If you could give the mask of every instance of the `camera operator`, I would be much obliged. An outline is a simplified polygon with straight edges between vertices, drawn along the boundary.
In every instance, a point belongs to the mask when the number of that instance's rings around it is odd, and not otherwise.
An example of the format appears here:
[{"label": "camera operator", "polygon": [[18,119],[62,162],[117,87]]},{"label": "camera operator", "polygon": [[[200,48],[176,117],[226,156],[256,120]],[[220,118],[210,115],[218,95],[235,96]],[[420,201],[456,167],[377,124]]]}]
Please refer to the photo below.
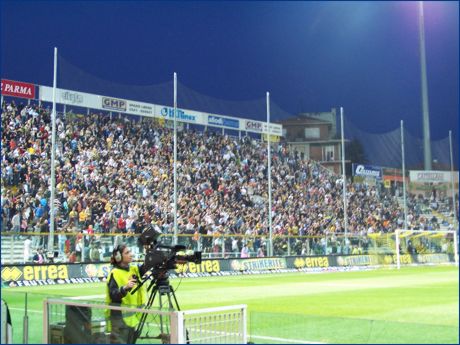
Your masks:
[{"label": "camera operator", "polygon": [[[109,274],[107,282],[106,295],[106,302],[112,305],[125,306],[136,308],[142,307],[146,301],[146,293],[143,286],[132,295],[130,292],[141,279],[144,273],[144,265],[138,266],[129,264],[133,261],[131,250],[124,244],[120,244],[112,251],[111,262],[113,268]],[[111,343],[128,343],[133,337],[136,327],[139,322],[141,315],[140,313],[124,312],[116,310],[110,310],[110,326],[111,335],[110,339]]]}]

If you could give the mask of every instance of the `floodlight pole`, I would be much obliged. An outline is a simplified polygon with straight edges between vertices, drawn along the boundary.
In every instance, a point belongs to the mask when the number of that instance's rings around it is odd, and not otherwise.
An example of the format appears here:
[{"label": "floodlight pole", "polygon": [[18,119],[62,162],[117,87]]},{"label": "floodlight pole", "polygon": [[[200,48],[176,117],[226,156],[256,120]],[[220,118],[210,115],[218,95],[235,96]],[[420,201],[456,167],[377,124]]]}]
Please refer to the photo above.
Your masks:
[{"label": "floodlight pole", "polygon": [[173,131],[174,141],[173,143],[174,147],[173,170],[174,180],[174,233],[173,244],[178,244],[178,235],[177,212],[177,118],[176,120],[177,114],[177,75],[178,74],[174,73],[174,117],[173,121],[174,127]]},{"label": "floodlight pole", "polygon": [[401,143],[402,163],[403,193],[403,198],[404,218],[404,224],[403,229],[406,230],[407,228],[407,208],[406,189],[405,168],[405,158],[404,137],[404,129],[403,120],[401,120]]},{"label": "floodlight pole", "polygon": [[57,77],[57,47],[54,47],[54,60],[53,83],[53,90],[52,97],[53,101],[52,116],[51,115],[52,123],[52,132],[51,155],[51,165],[50,170],[51,174],[50,179],[51,185],[50,208],[50,230],[48,244],[48,251],[52,252],[54,247],[54,241],[55,219],[55,168],[56,134],[56,99]]},{"label": "floodlight pole", "polygon": [[270,95],[268,91],[266,94],[267,118],[267,146],[268,168],[268,201],[269,233],[269,246],[268,248],[269,252],[269,256],[273,256],[273,244],[272,221],[272,196],[271,173],[271,159],[270,136]]},{"label": "floodlight pole", "polygon": [[[341,144],[342,168],[343,190],[343,204],[344,224],[345,242],[347,242],[348,230],[347,204],[346,193],[346,181],[345,160],[345,151],[344,132],[343,111],[343,107],[340,107],[341,125]],[[347,250],[347,255],[348,253],[348,249],[346,246]]]},{"label": "floodlight pole", "polygon": [[452,200],[452,204],[453,220],[455,224],[453,229],[458,228],[458,224],[456,206],[456,202],[454,184],[454,172],[453,159],[452,138],[452,132],[453,131],[449,130],[449,135],[450,155],[451,175],[451,180]]},{"label": "floodlight pole", "polygon": [[421,91],[422,101],[423,121],[424,143],[424,170],[431,170],[432,168],[431,148],[430,143],[430,130],[429,113],[428,92],[426,66],[425,40],[424,25],[424,20],[423,1],[419,1],[419,33],[421,78]]}]

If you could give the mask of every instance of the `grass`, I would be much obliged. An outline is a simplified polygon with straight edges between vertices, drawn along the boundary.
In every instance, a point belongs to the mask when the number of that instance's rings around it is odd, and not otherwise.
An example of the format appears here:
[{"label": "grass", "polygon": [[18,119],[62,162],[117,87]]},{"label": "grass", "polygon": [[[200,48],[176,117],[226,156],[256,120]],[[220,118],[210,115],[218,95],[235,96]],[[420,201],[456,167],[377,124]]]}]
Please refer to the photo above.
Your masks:
[{"label": "grass", "polygon": [[[175,288],[181,309],[190,309],[247,303],[249,316],[248,330],[254,343],[322,342],[327,343],[459,343],[459,300],[458,267],[409,267],[398,270],[385,269],[370,271],[316,274],[294,273],[284,274],[177,279],[171,280],[171,285]],[[7,301],[12,313],[15,343],[22,343],[22,321],[25,293],[28,294],[29,325],[29,343],[41,343],[43,298],[50,296],[88,296],[101,295],[96,299],[103,301],[104,283],[12,288],[2,289],[2,297]]]}]

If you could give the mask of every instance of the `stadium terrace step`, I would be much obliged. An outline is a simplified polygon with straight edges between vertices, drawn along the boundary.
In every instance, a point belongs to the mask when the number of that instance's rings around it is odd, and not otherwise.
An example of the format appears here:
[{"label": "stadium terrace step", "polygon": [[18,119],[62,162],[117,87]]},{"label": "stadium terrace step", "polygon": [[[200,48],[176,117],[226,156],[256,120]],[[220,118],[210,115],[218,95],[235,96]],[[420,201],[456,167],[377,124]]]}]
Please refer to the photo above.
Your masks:
[{"label": "stadium terrace step", "polygon": [[1,236],[1,249],[2,253],[1,258],[1,264],[23,263],[24,246],[23,240],[14,240],[13,242],[11,236]]}]

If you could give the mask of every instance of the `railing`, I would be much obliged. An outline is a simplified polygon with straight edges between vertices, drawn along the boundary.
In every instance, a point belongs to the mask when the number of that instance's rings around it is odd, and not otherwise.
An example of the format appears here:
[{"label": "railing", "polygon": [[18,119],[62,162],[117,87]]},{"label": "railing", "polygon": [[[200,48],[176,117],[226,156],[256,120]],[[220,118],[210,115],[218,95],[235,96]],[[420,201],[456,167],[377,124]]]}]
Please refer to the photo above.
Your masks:
[{"label": "railing", "polygon": [[[54,246],[52,251],[48,250],[49,233],[21,233],[20,235],[9,232],[2,234],[2,264],[40,263],[49,262],[109,262],[113,248],[120,243],[126,243],[133,253],[135,260],[142,260],[144,256],[144,247],[138,243],[139,234],[130,234],[110,233],[89,235],[80,233],[54,233]],[[319,236],[308,236],[274,235],[273,239],[274,251],[274,256],[295,256],[367,254],[395,254],[395,235],[391,233],[376,233],[361,235],[345,235],[332,233]],[[178,244],[185,246],[186,250],[201,251],[203,258],[227,258],[252,257],[262,257],[267,255],[265,250],[268,239],[265,235],[219,234],[210,235],[193,234],[178,234]],[[173,245],[173,234],[165,234],[160,237],[162,245]]]},{"label": "railing", "polygon": [[[133,307],[109,305],[92,301],[77,301],[60,298],[48,298],[43,301],[43,343],[69,343],[85,342],[95,344],[105,344],[112,338],[111,329],[108,325],[110,311],[114,310],[124,313],[129,313],[137,316],[138,321],[144,316],[140,330],[148,330],[139,334],[138,343],[152,344],[160,336],[164,343],[180,344],[193,343],[247,344],[247,305],[224,306],[211,308],[179,311],[172,309],[164,309]],[[159,336],[152,336],[147,334],[160,332]]]}]

